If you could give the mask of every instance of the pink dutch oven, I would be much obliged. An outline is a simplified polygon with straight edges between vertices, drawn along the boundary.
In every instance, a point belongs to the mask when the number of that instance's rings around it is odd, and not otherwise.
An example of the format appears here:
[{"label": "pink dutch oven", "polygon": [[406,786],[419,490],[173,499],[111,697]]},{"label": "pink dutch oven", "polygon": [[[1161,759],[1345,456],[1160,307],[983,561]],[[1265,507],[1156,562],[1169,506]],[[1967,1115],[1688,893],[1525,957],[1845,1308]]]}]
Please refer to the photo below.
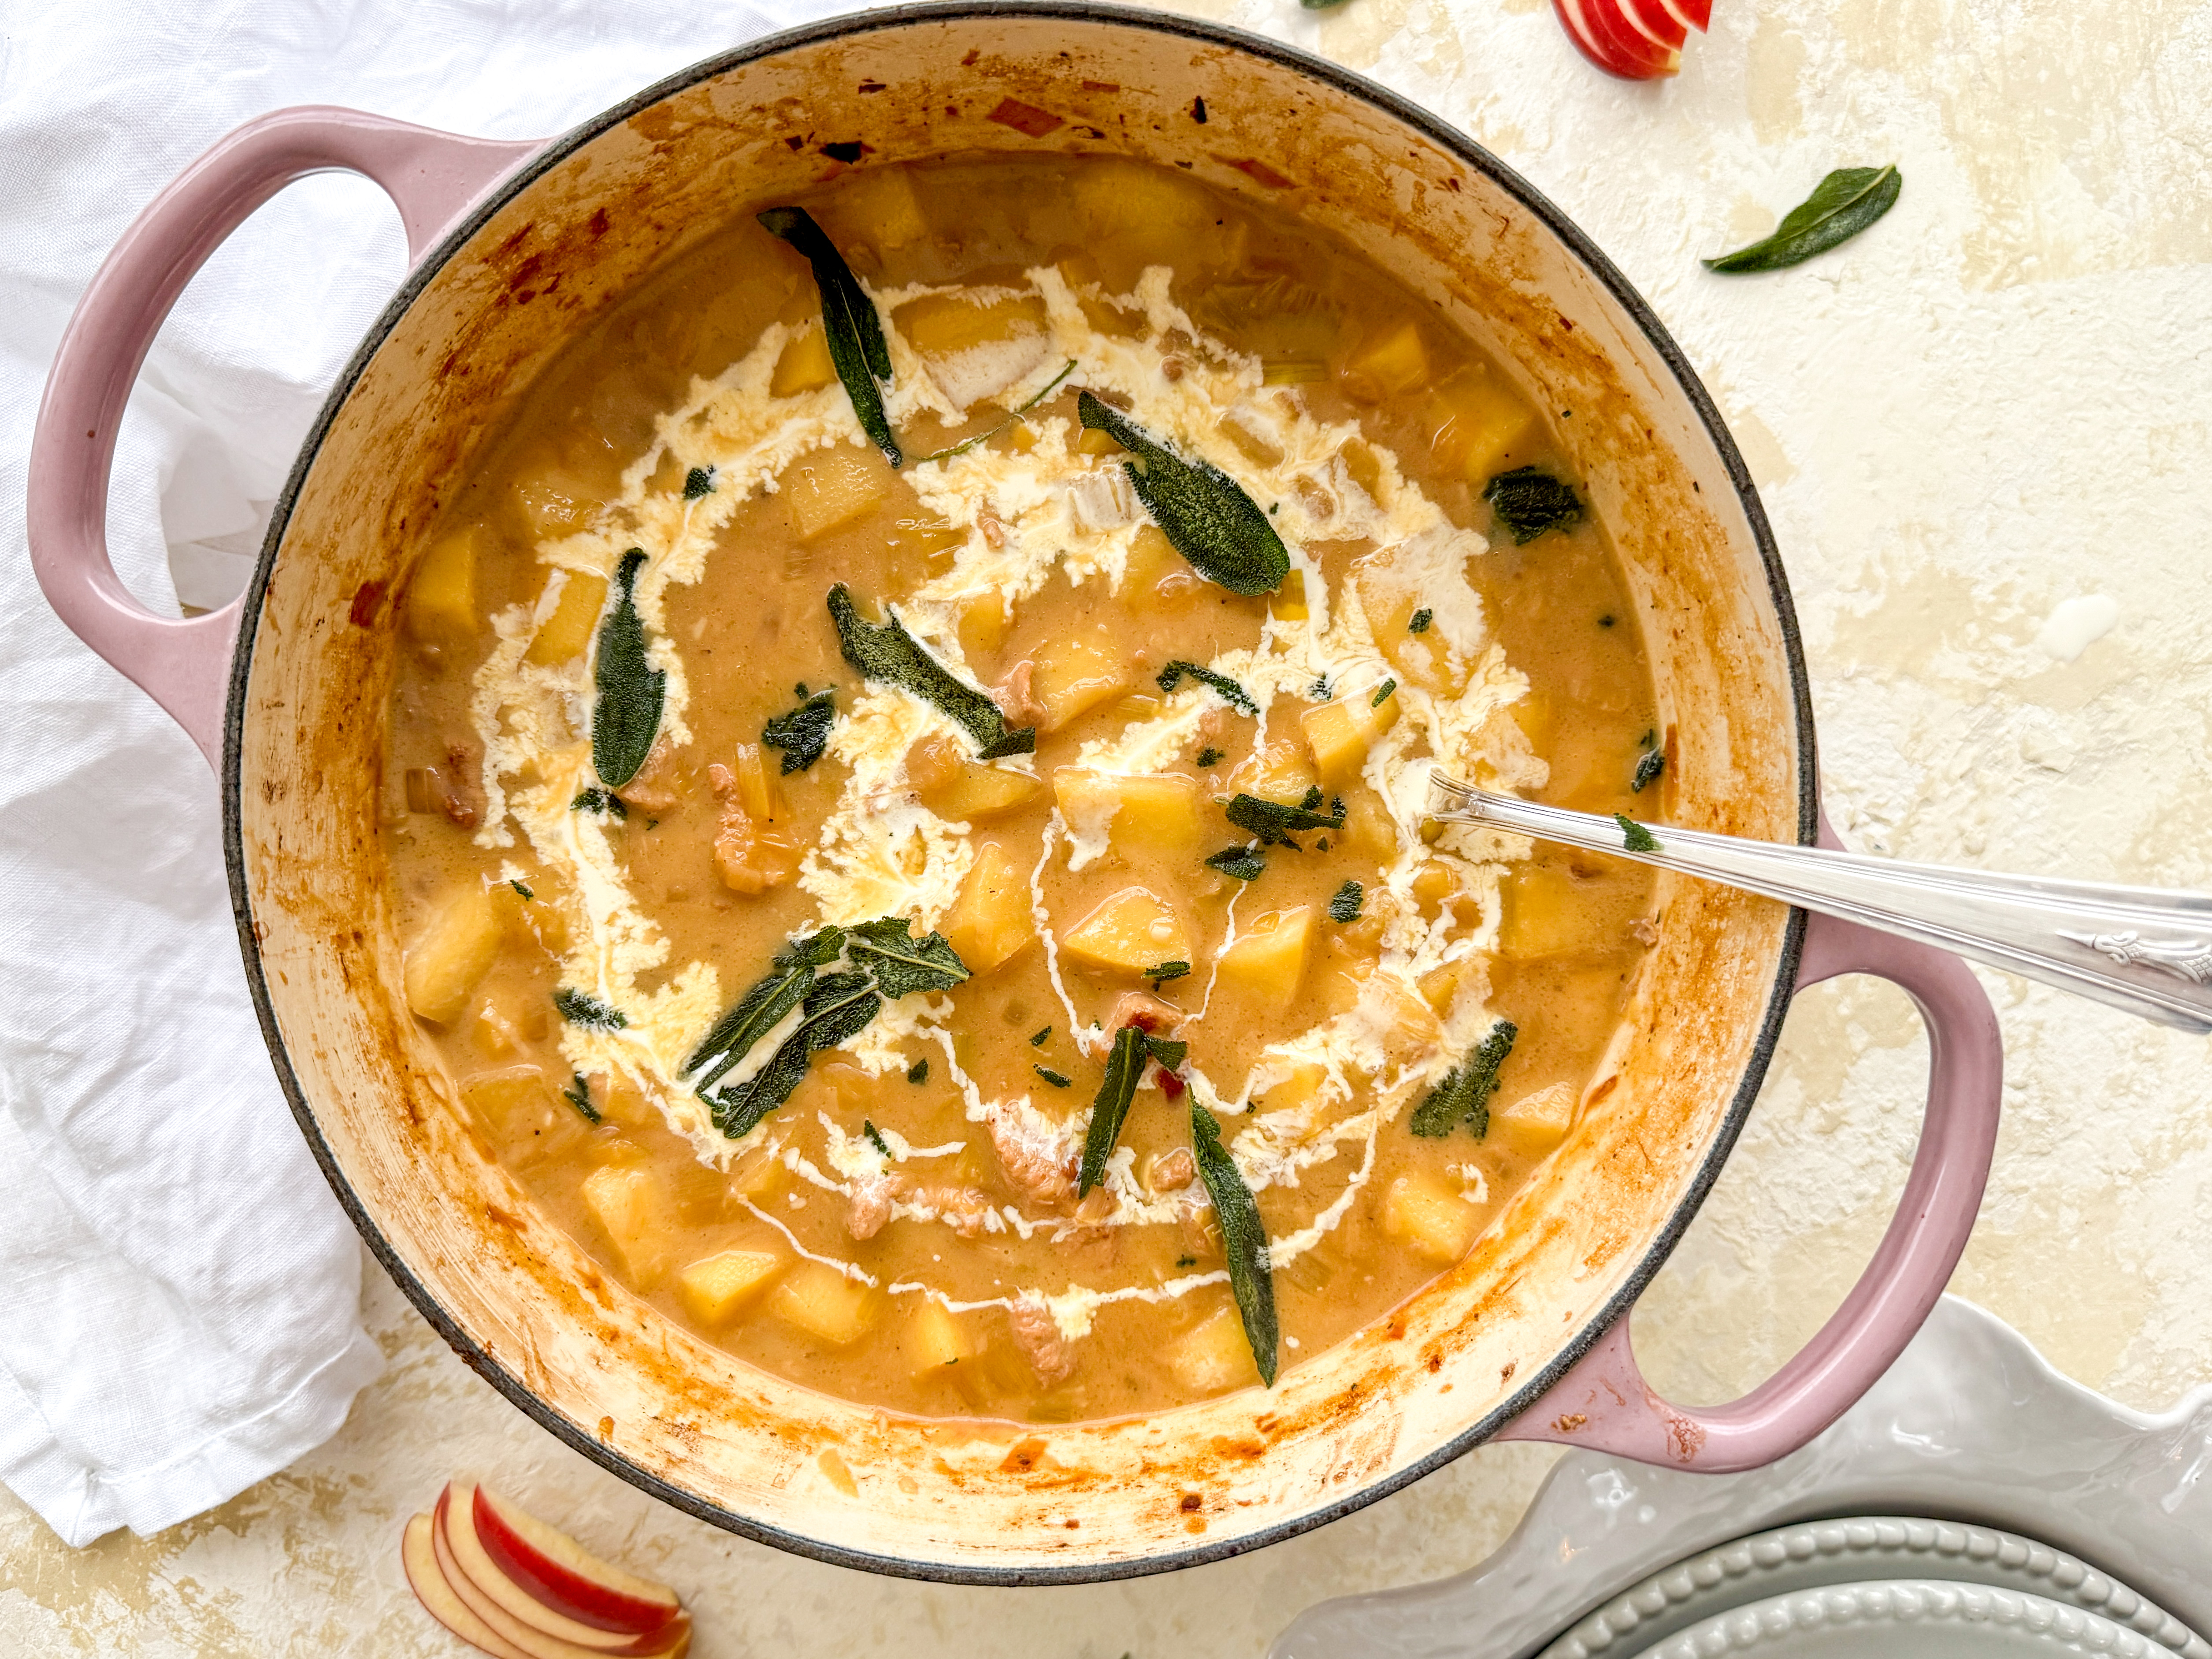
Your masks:
[{"label": "pink dutch oven", "polygon": [[[469,1364],[554,1434],[638,1486],[714,1524],[824,1560],[945,1581],[1052,1583],[1156,1571],[1241,1553],[1372,1503],[1486,1440],[1549,1440],[1697,1471],[1739,1471],[1802,1447],[1861,1395],[1900,1352],[1941,1292],[1969,1234],[1994,1148],[2002,1058],[1994,1014],[1966,966],[1951,957],[1692,879],[1662,875],[1660,939],[1571,1136],[1461,1262],[1392,1318],[1256,1389],[1138,1421],[1022,1426],[901,1421],[754,1371],[609,1282],[488,1158],[404,1000],[393,910],[378,877],[376,799],[399,592],[441,501],[514,395],[580,326],[703,225],[813,182],[823,142],[861,140],[872,163],[965,151],[1125,151],[1182,165],[1223,189],[1268,198],[1351,238],[1437,302],[1555,409],[1627,568],[1677,760],[1674,822],[1777,841],[1824,841],[1806,675],[1785,579],[1753,484],[1708,396],[1649,307],[1565,216],[1465,136],[1383,88],[1277,43],[1188,19],[1057,1],[896,7],[787,33],[696,66],[548,143],[488,143],[332,107],[280,110],[227,137],[152,203],[110,255],[79,306],[52,370],[30,468],[30,548],[45,593],[66,623],[178,719],[220,773],[230,878],[247,975],[283,1087],[336,1193],[392,1275]],[[104,546],[104,505],[114,440],[136,372],[171,302],[223,237],[288,182],[329,168],[366,174],[398,204],[415,266],[334,388],[296,463],[244,600],[191,621],[147,613],[118,582]],[[1638,1372],[1626,1316],[1690,1221],[1746,1121],[1794,991],[1853,971],[1896,981],[1927,1018],[1933,1066],[1921,1140],[1900,1206],[1863,1278],[1804,1352],[1741,1401],[1695,1410],[1661,1400]],[[1010,98],[1053,118],[1013,125],[989,118]]]}]

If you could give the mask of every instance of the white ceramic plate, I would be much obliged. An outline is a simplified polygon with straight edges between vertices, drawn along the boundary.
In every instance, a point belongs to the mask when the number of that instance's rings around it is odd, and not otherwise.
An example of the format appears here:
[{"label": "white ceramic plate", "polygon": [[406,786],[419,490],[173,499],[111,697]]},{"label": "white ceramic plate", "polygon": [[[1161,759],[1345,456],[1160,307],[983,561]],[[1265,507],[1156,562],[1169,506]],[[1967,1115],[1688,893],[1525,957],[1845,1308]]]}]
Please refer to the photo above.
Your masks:
[{"label": "white ceramic plate", "polygon": [[2067,1655],[2094,1655],[2105,1659],[2147,1659],[2166,1651],[2149,1639],[2082,1609],[2029,1594],[1944,1581],[1893,1580],[1839,1585],[1776,1596],[1714,1615],[1648,1650],[1646,1659],[2060,1659]]},{"label": "white ceramic plate", "polygon": [[1731,1610],[1838,1586],[1899,1580],[1983,1586],[2078,1610],[2147,1638],[2146,1653],[2180,1659],[2212,1659],[2212,1644],[2128,1588],[2063,1552],[2006,1531],[1928,1519],[1874,1516],[1802,1523],[1746,1537],[1683,1560],[1614,1597],[1544,1650],[1542,1659],[1652,1659],[1676,1650],[1675,1633],[1719,1621]]}]

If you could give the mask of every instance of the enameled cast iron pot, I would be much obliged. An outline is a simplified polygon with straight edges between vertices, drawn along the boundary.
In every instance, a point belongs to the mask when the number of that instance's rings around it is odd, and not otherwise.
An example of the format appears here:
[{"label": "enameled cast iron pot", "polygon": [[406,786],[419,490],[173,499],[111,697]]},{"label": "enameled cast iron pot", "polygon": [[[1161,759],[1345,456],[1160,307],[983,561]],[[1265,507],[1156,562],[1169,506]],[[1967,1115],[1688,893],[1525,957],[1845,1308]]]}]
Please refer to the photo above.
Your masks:
[{"label": "enameled cast iron pot", "polygon": [[[1897,1356],[1941,1291],[1972,1226],[1996,1134],[2000,1052],[1989,1005],[1956,960],[1711,885],[1662,874],[1661,936],[1571,1136],[1461,1264],[1391,1320],[1289,1371],[1280,1384],[1133,1422],[991,1429],[896,1420],[767,1377],[672,1324],[604,1276],[486,1155],[402,996],[400,944],[379,872],[376,824],[385,705],[398,647],[395,600],[441,501],[514,395],[591,316],[707,228],[822,179],[827,144],[861,142],[864,166],[957,153],[1135,153],[1340,231],[1497,353],[1548,407],[1618,544],[1652,655],[1680,824],[1808,843],[1820,831],[1809,702],[1787,586],[1753,485],[1710,399],[1650,308],[1560,211],[1457,131],[1374,84],[1274,42],[1188,20],[1096,3],[968,3],[896,7],[787,33],[697,65],[549,143],[490,143],[329,107],[280,111],[232,133],[152,203],[99,271],[57,356],[35,439],[28,503],[32,554],[47,596],[69,626],[171,711],[220,770],[230,876],[245,964],[281,1083],[338,1197],[391,1273],[467,1363],[554,1434],[638,1486],[721,1527],[833,1562],[948,1581],[1059,1583],[1158,1571],[1243,1552],[1374,1501],[1486,1439],[1550,1439],[1697,1470],[1741,1469],[1793,1450],[1835,1419]],[[108,466],[130,386],[167,307],[222,237],[287,182],[331,167],[366,173],[398,204],[416,265],[339,380],[300,455],[242,604],[191,621],[147,614],[116,580],[102,539]],[[1844,971],[1875,971],[1906,988],[1929,1020],[1934,1073],[1921,1145],[1899,1210],[1866,1276],[1807,1350],[1744,1401],[1691,1411],[1660,1401],[1636,1372],[1624,1316],[1689,1222],[1745,1121],[1795,988]]]}]

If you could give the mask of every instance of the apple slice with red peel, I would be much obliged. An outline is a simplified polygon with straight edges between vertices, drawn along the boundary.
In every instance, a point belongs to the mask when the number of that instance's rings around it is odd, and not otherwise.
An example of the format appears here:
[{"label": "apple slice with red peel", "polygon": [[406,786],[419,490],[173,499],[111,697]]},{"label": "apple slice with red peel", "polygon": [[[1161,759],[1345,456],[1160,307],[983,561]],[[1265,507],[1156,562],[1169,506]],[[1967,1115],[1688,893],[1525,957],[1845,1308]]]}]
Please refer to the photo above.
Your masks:
[{"label": "apple slice with red peel", "polygon": [[599,1559],[564,1534],[478,1487],[474,1487],[471,1518],[488,1559],[514,1584],[545,1607],[580,1624],[601,1630],[645,1635],[659,1631],[678,1614],[681,1607],[672,1590]]},{"label": "apple slice with red peel", "polygon": [[546,1605],[511,1579],[487,1553],[475,1524],[477,1488],[473,1483],[452,1483],[441,1495],[434,1517],[460,1575],[511,1619],[574,1646],[617,1659],[659,1651],[667,1645],[669,1620],[648,1633],[611,1631],[574,1620]]},{"label": "apple slice with red peel", "polygon": [[[554,1636],[511,1615],[467,1576],[452,1553],[449,1531],[443,1525],[433,1525],[432,1541],[437,1565],[447,1584],[466,1609],[508,1645],[531,1659],[607,1659],[606,1650],[584,1647]],[[679,1647],[688,1648],[690,1632],[689,1618],[679,1617],[648,1638],[638,1638],[640,1659],[665,1659]]]},{"label": "apple slice with red peel", "polygon": [[1553,0],[1555,13],[1575,46],[1597,67],[1622,79],[1644,80],[1674,75],[1679,69],[1680,50],[1653,40],[1629,23],[1618,9],[1618,0]]},{"label": "apple slice with red peel", "polygon": [[1686,40],[1687,28],[1664,5],[1662,0],[1614,0],[1620,15],[1638,35],[1662,50],[1678,52]]},{"label": "apple slice with red peel", "polygon": [[496,1659],[537,1659],[533,1656],[497,1634],[462,1601],[441,1571],[435,1554],[436,1528],[432,1515],[415,1515],[407,1524],[402,1541],[403,1568],[417,1600],[436,1621],[458,1638]]},{"label": "apple slice with red peel", "polygon": [[1711,0],[1660,0],[1660,3],[1686,28],[1693,28],[1701,33],[1708,32],[1711,15]]}]

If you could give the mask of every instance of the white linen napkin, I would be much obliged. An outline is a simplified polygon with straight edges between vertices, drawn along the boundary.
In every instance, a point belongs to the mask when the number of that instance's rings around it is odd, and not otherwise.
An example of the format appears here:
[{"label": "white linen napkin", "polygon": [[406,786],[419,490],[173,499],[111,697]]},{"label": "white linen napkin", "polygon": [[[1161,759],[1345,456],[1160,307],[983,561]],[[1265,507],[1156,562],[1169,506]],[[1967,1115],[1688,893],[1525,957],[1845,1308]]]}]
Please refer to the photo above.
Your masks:
[{"label": "white linen napkin", "polygon": [[[94,4],[14,7],[0,43],[0,1479],[74,1546],[125,1525],[147,1534],[225,1500],[330,1437],[383,1361],[357,1319],[361,1252],[278,1093],[246,996],[222,867],[216,786],[192,745],[159,709],[62,629],[34,584],[23,540],[25,458],[46,368],[76,298],[130,220],[183,166],[236,124],[284,105],[335,102],[489,137],[548,137],[690,62],[836,4],[652,6],[572,0],[238,0],[210,12],[156,0],[100,0]],[[126,416],[111,499],[110,544],[119,574],[149,607],[219,604],[243,585],[268,509],[325,390],[404,270],[397,216],[374,185],[345,177],[310,180],[264,207],[195,279],[152,351]]]}]

